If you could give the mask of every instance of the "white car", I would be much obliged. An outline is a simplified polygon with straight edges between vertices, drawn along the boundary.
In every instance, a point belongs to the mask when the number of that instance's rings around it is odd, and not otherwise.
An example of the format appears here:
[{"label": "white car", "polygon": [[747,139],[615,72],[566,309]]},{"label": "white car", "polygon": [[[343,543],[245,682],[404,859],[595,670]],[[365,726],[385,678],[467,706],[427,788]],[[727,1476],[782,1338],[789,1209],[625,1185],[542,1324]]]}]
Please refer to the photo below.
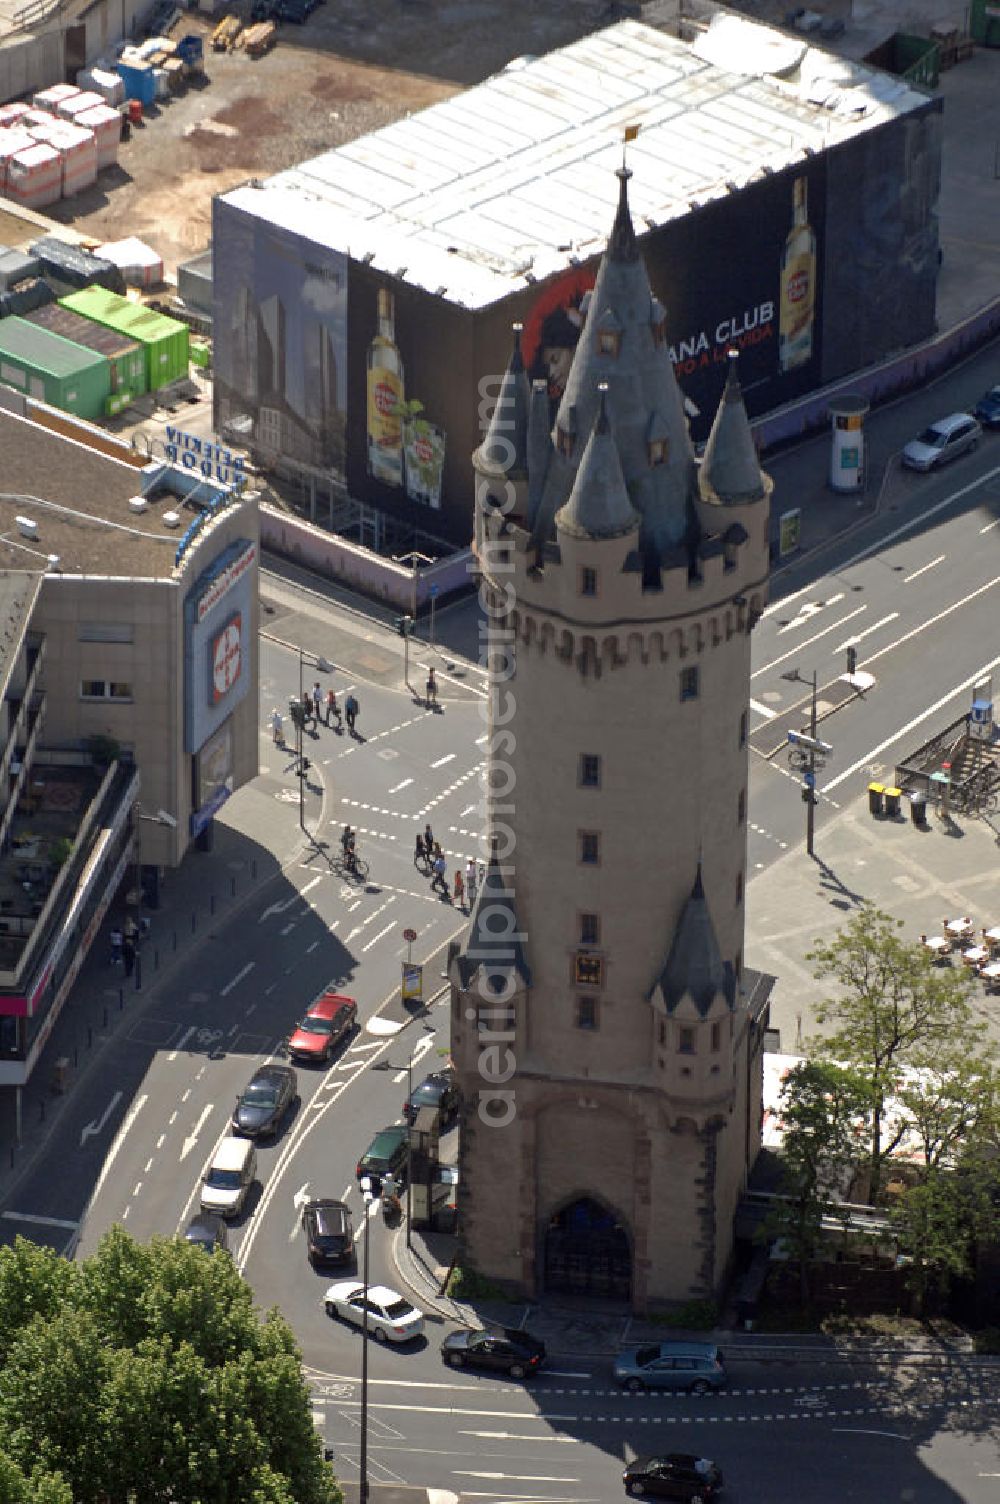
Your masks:
[{"label": "white car", "polygon": [[[385,1286],[370,1286],[367,1292],[368,1329],[377,1342],[403,1343],[423,1334],[424,1315],[395,1291]],[[344,1281],[332,1285],[325,1291],[324,1304],[327,1316],[338,1318],[360,1328],[364,1320],[365,1286],[357,1281]]]},{"label": "white car", "polygon": [[906,445],[902,451],[903,466],[920,471],[928,471],[953,459],[975,447],[981,434],[981,426],[972,415],[965,413],[956,413],[936,422],[922,432],[919,437]]}]

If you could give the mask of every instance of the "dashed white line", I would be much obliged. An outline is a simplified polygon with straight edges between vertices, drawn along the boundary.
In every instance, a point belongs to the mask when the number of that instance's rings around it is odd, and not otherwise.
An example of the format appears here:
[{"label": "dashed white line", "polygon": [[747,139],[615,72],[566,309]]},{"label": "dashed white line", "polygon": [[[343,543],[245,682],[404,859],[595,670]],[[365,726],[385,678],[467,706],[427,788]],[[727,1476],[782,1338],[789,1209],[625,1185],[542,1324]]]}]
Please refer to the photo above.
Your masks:
[{"label": "dashed white line", "polygon": [[437,769],[454,760],[457,755],[454,751],[443,756],[430,764],[431,769]]},{"label": "dashed white line", "polygon": [[934,567],[945,559],[948,555],[940,555],[915,571],[904,577],[902,583],[908,583],[917,578]]},{"label": "dashed white line", "polygon": [[176,1060],[180,1051],[183,1050],[187,1042],[195,1032],[195,1026],[191,1025],[184,1033],[173,1051],[168,1054],[168,1063]]},{"label": "dashed white line", "polygon": [[801,653],[804,648],[819,640],[829,633],[838,630],[855,617],[868,609],[867,605],[862,605],[814,635],[798,643],[796,647],[757,669],[751,673],[751,680],[759,677],[784,662],[789,658]]},{"label": "dashed white line", "polygon": [[1000,525],[1000,519],[992,521],[982,528],[980,530],[980,535],[984,534]]},{"label": "dashed white line", "polygon": [[407,778],[388,790],[388,795],[393,795],[410,786],[414,782],[413,778]]},{"label": "dashed white line", "polygon": [[226,986],[221,989],[220,996],[225,997],[255,968],[256,961],[249,961]]},{"label": "dashed white line", "polygon": [[748,703],[751,710],[767,719],[776,719],[777,713],[754,699],[750,699]]},{"label": "dashed white line", "polygon": [[899,617],[900,612],[892,612],[865,630],[848,638],[843,643],[833,650],[834,654],[845,651],[847,647],[858,644],[865,638]]},{"label": "dashed white line", "polygon": [[363,954],[369,950],[394,927],[395,921],[391,921],[361,948]]}]

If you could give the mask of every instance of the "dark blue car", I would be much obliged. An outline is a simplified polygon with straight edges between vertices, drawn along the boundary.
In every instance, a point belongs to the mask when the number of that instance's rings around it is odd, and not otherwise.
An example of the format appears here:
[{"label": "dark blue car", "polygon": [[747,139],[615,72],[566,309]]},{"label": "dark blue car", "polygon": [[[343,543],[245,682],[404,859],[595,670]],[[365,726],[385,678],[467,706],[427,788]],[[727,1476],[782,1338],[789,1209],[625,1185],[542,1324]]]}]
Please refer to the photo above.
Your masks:
[{"label": "dark blue car", "polygon": [[1000,384],[989,389],[977,404],[974,410],[975,415],[984,426],[990,428],[1000,428]]}]

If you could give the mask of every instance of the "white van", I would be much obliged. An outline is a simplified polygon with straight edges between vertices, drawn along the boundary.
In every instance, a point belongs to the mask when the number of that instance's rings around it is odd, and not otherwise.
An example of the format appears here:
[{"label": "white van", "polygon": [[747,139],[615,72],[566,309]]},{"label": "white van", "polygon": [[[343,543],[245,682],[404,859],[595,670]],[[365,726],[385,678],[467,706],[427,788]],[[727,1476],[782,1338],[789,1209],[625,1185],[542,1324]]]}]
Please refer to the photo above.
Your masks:
[{"label": "white van", "polygon": [[230,1136],[223,1139],[217,1149],[204,1179],[201,1195],[201,1210],[227,1217],[236,1216],[242,1211],[248,1192],[256,1173],[256,1151],[253,1142],[249,1139]]}]

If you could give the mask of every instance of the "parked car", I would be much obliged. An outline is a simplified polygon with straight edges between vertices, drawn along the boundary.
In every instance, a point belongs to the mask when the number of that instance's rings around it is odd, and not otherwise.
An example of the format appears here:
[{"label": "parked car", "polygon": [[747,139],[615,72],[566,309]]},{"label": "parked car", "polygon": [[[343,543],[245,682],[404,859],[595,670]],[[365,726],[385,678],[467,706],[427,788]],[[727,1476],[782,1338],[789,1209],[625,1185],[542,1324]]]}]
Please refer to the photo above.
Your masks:
[{"label": "parked car", "polygon": [[[423,1333],[424,1315],[395,1291],[386,1286],[373,1286],[368,1289],[367,1296],[369,1330],[376,1341],[398,1343],[409,1341]],[[360,1327],[364,1324],[365,1286],[357,1281],[348,1281],[332,1285],[325,1291],[324,1304],[327,1315]]]},{"label": "parked car", "polygon": [[722,1388],[727,1383],[727,1374],[719,1348],[711,1343],[698,1342],[666,1341],[620,1352],[614,1362],[614,1380],[632,1393],[647,1389],[683,1390],[701,1394]]},{"label": "parked car", "polygon": [[917,438],[906,445],[901,453],[904,466],[920,471],[928,471],[953,459],[974,448],[981,434],[980,423],[969,413],[956,413],[934,423],[924,430]]},{"label": "parked car", "polygon": [[987,391],[979,401],[974,409],[974,414],[981,424],[988,428],[1000,428],[1000,385],[996,385]]},{"label": "parked car", "polygon": [[449,1069],[429,1074],[413,1091],[403,1104],[402,1113],[405,1122],[412,1125],[419,1110],[425,1107],[433,1107],[439,1110],[441,1129],[449,1127],[457,1118],[459,1105],[459,1094],[453,1071]]},{"label": "parked car", "polygon": [[212,1213],[200,1212],[193,1217],[183,1235],[184,1241],[200,1248],[209,1253],[214,1252],[217,1248],[228,1252],[228,1233],[224,1218]]},{"label": "parked car", "polygon": [[288,1040],[287,1051],[292,1059],[307,1063],[327,1063],[340,1042],[354,1030],[357,1017],[357,1003],[351,998],[327,992],[315,1001]]},{"label": "parked car", "polygon": [[366,1176],[381,1178],[390,1173],[399,1181],[404,1180],[408,1161],[408,1128],[404,1125],[395,1124],[382,1129],[375,1135],[368,1148],[356,1164],[356,1174],[359,1181]]},{"label": "parked car", "polygon": [[623,1473],[623,1483],[627,1493],[634,1496],[649,1496],[683,1500],[690,1504],[703,1504],[716,1497],[723,1485],[723,1475],[717,1465],[709,1460],[688,1454],[671,1453],[656,1457],[637,1458],[628,1463]]},{"label": "parked car", "polygon": [[296,1100],[297,1092],[297,1075],[291,1067],[279,1064],[267,1064],[256,1071],[237,1101],[232,1118],[233,1133],[253,1138],[277,1133]]},{"label": "parked car", "polygon": [[308,1257],[314,1264],[331,1263],[350,1263],[353,1259],[353,1231],[350,1212],[342,1201],[330,1199],[313,1199],[305,1203],[302,1212],[302,1225],[306,1236]]},{"label": "parked car", "polygon": [[465,1329],[451,1332],[441,1344],[441,1353],[445,1362],[455,1368],[474,1367],[504,1372],[514,1379],[521,1379],[533,1375],[544,1361],[546,1351],[544,1343],[527,1332],[509,1329],[471,1330]]}]

